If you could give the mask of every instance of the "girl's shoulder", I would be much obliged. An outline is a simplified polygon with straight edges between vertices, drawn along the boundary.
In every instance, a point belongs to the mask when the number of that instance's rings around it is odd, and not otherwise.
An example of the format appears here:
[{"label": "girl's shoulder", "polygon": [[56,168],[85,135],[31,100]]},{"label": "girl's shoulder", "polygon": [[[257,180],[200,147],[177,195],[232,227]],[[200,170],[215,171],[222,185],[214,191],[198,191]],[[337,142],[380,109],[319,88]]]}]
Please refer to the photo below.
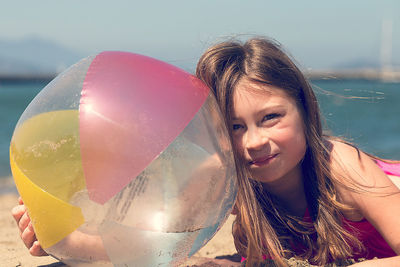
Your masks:
[{"label": "girl's shoulder", "polygon": [[344,204],[354,208],[354,212],[345,217],[351,220],[355,220],[362,219],[365,215],[365,204],[377,196],[388,195],[392,194],[398,190],[387,176],[377,164],[375,159],[360,150],[354,146],[348,144],[337,140],[330,140],[331,146],[330,163],[330,167],[332,174],[335,178],[337,191],[340,201]]},{"label": "girl's shoulder", "polygon": [[352,185],[355,182],[359,184],[370,185],[374,180],[374,176],[370,174],[384,174],[383,172],[376,163],[375,159],[372,158],[368,155],[356,147],[343,141],[337,140],[329,140],[331,150],[330,151],[330,159],[331,169],[336,177],[340,182],[351,182]]}]

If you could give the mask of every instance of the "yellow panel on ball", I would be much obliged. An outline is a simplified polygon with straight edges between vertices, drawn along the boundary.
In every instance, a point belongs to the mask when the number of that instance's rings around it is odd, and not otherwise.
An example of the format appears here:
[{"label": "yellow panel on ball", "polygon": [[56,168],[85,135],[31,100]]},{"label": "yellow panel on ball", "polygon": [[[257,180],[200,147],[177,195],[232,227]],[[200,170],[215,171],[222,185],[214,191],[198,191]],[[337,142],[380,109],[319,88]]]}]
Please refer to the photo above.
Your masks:
[{"label": "yellow panel on ball", "polygon": [[44,248],[50,247],[67,236],[83,223],[84,219],[80,208],[69,204],[73,194],[85,188],[85,183],[82,169],[79,140],[79,112],[75,110],[59,110],[39,114],[23,122],[16,130],[10,148],[10,160],[12,172],[18,189],[27,207],[38,239]]}]

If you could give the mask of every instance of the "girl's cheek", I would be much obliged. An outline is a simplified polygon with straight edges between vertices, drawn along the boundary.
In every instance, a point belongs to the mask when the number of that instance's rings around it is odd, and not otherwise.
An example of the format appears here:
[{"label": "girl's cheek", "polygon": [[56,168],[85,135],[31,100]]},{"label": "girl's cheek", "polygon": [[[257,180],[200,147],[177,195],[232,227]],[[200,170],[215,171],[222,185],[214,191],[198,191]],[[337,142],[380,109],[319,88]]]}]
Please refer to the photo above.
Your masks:
[{"label": "girl's cheek", "polygon": [[234,136],[233,141],[233,148],[238,152],[241,157],[243,157],[244,152],[243,143],[241,139],[237,137],[235,138]]},{"label": "girl's cheek", "polygon": [[282,128],[274,131],[274,132],[270,134],[270,139],[275,140],[276,142],[283,143],[281,142],[285,143],[292,140],[295,136],[293,129],[287,128]]},{"label": "girl's cheek", "polygon": [[299,138],[299,136],[303,135],[303,132],[301,128],[296,125],[294,126],[290,125],[288,126],[279,128],[274,131],[274,138],[283,141],[288,141]]}]

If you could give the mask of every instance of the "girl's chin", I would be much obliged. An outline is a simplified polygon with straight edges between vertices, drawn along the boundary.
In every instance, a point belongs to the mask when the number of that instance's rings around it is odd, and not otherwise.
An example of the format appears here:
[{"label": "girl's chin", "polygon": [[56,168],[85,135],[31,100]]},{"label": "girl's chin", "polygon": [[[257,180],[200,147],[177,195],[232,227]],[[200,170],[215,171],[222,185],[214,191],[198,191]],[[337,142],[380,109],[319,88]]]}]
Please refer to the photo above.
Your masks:
[{"label": "girl's chin", "polygon": [[278,180],[274,177],[261,175],[259,174],[257,175],[252,173],[251,172],[252,176],[250,179],[255,181],[268,184],[269,183],[271,183],[275,181],[276,180]]},{"label": "girl's chin", "polygon": [[263,167],[254,167],[250,166],[249,170],[252,177],[257,177],[253,179],[259,180],[263,180],[268,179],[273,175],[270,174],[275,174],[269,170],[271,170],[271,169],[265,166]]}]

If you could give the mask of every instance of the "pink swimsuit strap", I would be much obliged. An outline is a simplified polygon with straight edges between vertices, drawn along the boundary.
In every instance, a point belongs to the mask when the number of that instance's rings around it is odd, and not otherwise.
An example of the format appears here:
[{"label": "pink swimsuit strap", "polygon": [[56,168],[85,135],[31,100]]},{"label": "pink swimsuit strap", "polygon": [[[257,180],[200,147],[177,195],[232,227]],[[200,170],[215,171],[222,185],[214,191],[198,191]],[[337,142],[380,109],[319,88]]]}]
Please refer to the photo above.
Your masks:
[{"label": "pink swimsuit strap", "polygon": [[400,163],[388,163],[378,160],[376,160],[376,164],[388,175],[400,176]]}]

